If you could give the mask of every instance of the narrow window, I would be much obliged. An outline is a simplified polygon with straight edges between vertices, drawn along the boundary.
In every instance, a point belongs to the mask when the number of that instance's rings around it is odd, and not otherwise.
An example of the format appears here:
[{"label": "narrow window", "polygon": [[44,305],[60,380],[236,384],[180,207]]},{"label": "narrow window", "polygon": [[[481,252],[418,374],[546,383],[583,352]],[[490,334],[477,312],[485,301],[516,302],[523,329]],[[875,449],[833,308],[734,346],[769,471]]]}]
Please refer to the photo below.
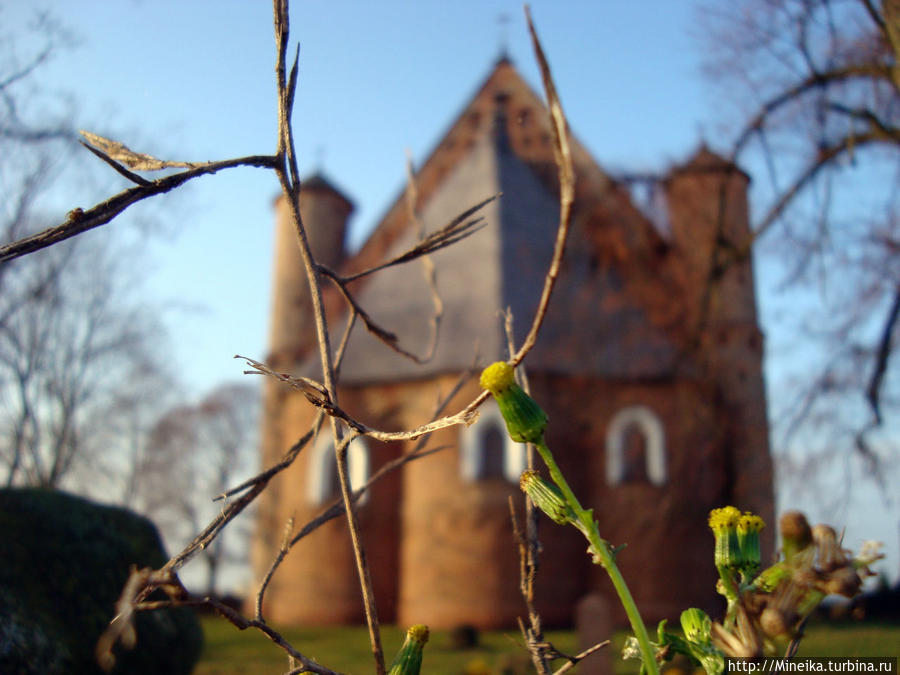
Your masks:
[{"label": "narrow window", "polygon": [[491,423],[485,430],[481,439],[482,445],[481,458],[482,468],[479,478],[485,479],[492,478],[502,478],[504,474],[505,452],[505,431],[495,423]]},{"label": "narrow window", "polygon": [[[307,488],[308,499],[311,504],[317,505],[330,502],[340,497],[341,493],[333,444],[331,434],[322,431],[311,451],[308,467]],[[356,490],[363,486],[369,478],[369,455],[366,441],[362,438],[356,438],[349,446],[347,455],[351,489]],[[365,502],[367,495],[363,494],[359,503]]]},{"label": "narrow window", "polygon": [[641,482],[648,482],[647,467],[647,460],[648,452],[646,435],[641,427],[634,423],[630,423],[623,432],[623,471],[622,482],[636,483]]},{"label": "narrow window", "polygon": [[479,422],[461,431],[460,442],[461,472],[464,479],[470,481],[498,478],[504,478],[512,482],[517,482],[526,465],[525,445],[514,442],[510,439],[500,412],[493,401],[489,401],[482,407]]},{"label": "narrow window", "polygon": [[606,476],[608,485],[643,482],[647,481],[657,486],[663,485],[666,481],[665,435],[662,423],[657,415],[646,406],[632,406],[621,410],[611,419],[606,438]]}]

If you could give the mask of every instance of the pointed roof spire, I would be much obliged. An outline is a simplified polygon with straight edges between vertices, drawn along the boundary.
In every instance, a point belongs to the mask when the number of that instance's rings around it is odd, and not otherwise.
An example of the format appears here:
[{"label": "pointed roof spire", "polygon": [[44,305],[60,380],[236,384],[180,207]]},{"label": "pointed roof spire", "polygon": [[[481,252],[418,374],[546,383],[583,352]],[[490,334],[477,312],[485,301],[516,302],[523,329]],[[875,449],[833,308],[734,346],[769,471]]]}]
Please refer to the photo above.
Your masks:
[{"label": "pointed roof spire", "polygon": [[507,27],[513,21],[510,13],[502,12],[497,15],[498,35],[499,46],[498,57],[496,63],[499,64],[504,62],[509,63],[510,59],[508,49],[508,36]]}]

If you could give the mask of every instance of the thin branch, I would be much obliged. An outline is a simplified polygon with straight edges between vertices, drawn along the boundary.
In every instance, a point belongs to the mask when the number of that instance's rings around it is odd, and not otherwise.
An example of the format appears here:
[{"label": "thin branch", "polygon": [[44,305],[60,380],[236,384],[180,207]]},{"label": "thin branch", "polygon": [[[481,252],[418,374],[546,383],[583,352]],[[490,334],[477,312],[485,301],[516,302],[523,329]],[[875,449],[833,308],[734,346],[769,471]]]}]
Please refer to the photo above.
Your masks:
[{"label": "thin branch", "polygon": [[256,597],[254,619],[264,623],[264,618],[262,612],[262,604],[265,593],[270,583],[275,571],[289,551],[291,546],[290,541],[294,526],[294,516],[291,516],[285,525],[281,543],[274,562],[270,566],[263,579]]},{"label": "thin branch", "polygon": [[519,616],[518,624],[534,666],[539,675],[549,675],[550,671],[542,633],[540,617],[533,607],[533,569],[529,565],[529,542],[519,526],[515,511],[513,497],[509,496],[508,502],[514,539],[518,547],[520,574],[520,591],[528,609],[529,617],[529,627]]},{"label": "thin branch", "polygon": [[399,347],[397,335],[379,326],[358,303],[337,274],[325,266],[319,266],[319,271],[325,276],[332,281],[354,313],[362,320],[366,330],[372,334],[393,350],[415,361],[417,356]]},{"label": "thin branch", "polygon": [[299,453],[313,437],[318,430],[318,426],[324,418],[324,412],[319,411],[311,429],[292,445],[279,462],[236,486],[227,490],[215,497],[213,501],[221,501],[261,483],[266,483],[283,470],[291,465]]},{"label": "thin branch", "polygon": [[[274,23],[277,56],[276,69],[278,84],[278,116],[279,124],[278,161],[275,167],[284,195],[289,205],[308,282],[327,400],[336,406],[337,399],[329,334],[323,306],[319,271],[311,251],[299,209],[298,199],[300,184],[292,128],[290,121],[296,80],[298,49],[289,83],[285,83],[285,61],[289,32],[288,0],[274,0]],[[333,415],[331,421],[339,480],[363,601],[377,675],[384,675],[385,667],[373,587],[360,532],[359,520],[352,497],[346,451],[340,451],[341,431]]]},{"label": "thin branch", "polygon": [[[253,628],[259,630],[291,656],[303,664],[308,671],[326,675],[340,675],[304,656],[291,645],[276,631],[263,622],[249,619],[222,603],[209,597],[198,598],[189,594],[171,569],[153,570],[149,568],[133,569],[116,604],[117,614],[98,640],[95,650],[98,660],[105,670],[110,670],[116,662],[112,650],[116,643],[121,641],[126,647],[133,644],[137,638],[133,621],[135,612],[186,606],[208,606],[213,608],[240,629]],[[143,601],[148,596],[157,589],[165,591],[169,599],[165,601]]]},{"label": "thin branch", "polygon": [[749,241],[736,250],[736,259],[742,260],[749,255],[753,242],[764,234],[780,217],[796,196],[818,175],[820,171],[844,153],[857,147],[883,141],[882,135],[877,133],[869,133],[856,136],[846,136],[834,144],[820,149],[817,155],[795,179],[793,183],[784,191],[776,202],[766,213],[754,230]]},{"label": "thin branch", "polygon": [[875,417],[876,424],[880,425],[882,421],[880,399],[883,380],[886,373],[889,359],[891,355],[894,331],[900,316],[900,284],[894,291],[894,297],[883,326],[876,357],[875,367],[866,391],[866,396]]},{"label": "thin branch", "polygon": [[[376,482],[389,473],[414,460],[426,457],[448,448],[450,446],[440,446],[433,448],[424,449],[422,442],[417,449],[392,460],[384,465],[369,478],[366,483],[352,493],[352,500],[355,504]],[[337,499],[307,523],[290,539],[289,546],[291,547],[326,523],[344,514],[344,506],[341,500]],[[346,437],[350,442],[359,436],[350,435]],[[342,443],[345,448],[350,444],[342,439]],[[273,564],[273,568],[282,561],[278,560],[277,564]]]},{"label": "thin branch", "polygon": [[264,622],[253,619],[249,619],[227,605],[210,597],[198,598],[190,597],[183,601],[140,603],[135,607],[139,609],[155,609],[160,607],[205,606],[213,609],[240,630],[251,628],[258,630],[287,653],[289,657],[294,659],[302,665],[298,672],[310,672],[322,675],[341,675],[339,671],[334,671],[305,656],[290,644],[280,633]]},{"label": "thin branch", "polygon": [[265,168],[273,168],[277,158],[267,155],[256,155],[214,162],[204,166],[163,177],[153,181],[148,185],[137,186],[123,191],[87,210],[77,208],[70,211],[64,223],[0,247],[0,263],[37,251],[107,223],[134,203],[155,195],[166,193],[196,177],[216,173],[221,170],[241,166],[251,166]]},{"label": "thin branch", "polygon": [[560,208],[559,225],[552,260],[546,276],[542,294],[530,329],[520,348],[510,362],[514,366],[518,365],[535,344],[538,333],[545,317],[551,295],[558,275],[571,219],[575,188],[575,178],[572,158],[568,140],[567,122],[552,76],[550,69],[531,19],[530,10],[526,5],[525,12],[534,51],[539,64],[548,104],[554,148],[554,155],[558,168],[560,187]]},{"label": "thin branch", "polygon": [[266,365],[244,356],[239,356],[259,372],[275,378],[302,392],[310,402],[331,417],[344,421],[356,434],[369,436],[383,442],[415,439],[442,428],[460,424],[470,426],[477,417],[477,409],[489,395],[485,390],[460,412],[436,420],[407,431],[393,432],[383,431],[370,427],[351,417],[343,410],[334,404],[325,396],[326,392],[319,389],[322,385],[314,386],[318,384],[307,378],[296,378],[283,373],[278,373]]},{"label": "thin branch", "polygon": [[866,108],[852,108],[836,101],[829,101],[824,104],[828,109],[845,116],[864,121],[870,126],[873,135],[877,135],[879,131],[886,141],[900,145],[900,129],[891,125],[883,120],[874,112]]},{"label": "thin branch", "polygon": [[[498,193],[482,201],[461,213],[443,227],[424,238],[410,249],[386,262],[353,274],[344,277],[340,277],[340,281],[345,284],[389,267],[405,263],[437,251],[453,244],[471,235],[486,226],[484,219],[480,217],[466,221],[472,215],[494,200],[500,197],[502,193]],[[331,276],[338,277],[333,272]]]},{"label": "thin branch", "polygon": [[602,648],[610,645],[610,641],[607,640],[594,645],[574,656],[569,656],[556,652],[561,657],[567,659],[567,663],[562,666],[553,673],[553,675],[561,675],[569,670],[582,660]]},{"label": "thin branch", "polygon": [[[444,306],[437,287],[437,278],[435,264],[429,255],[422,255],[422,262],[423,274],[431,295],[434,312],[430,320],[430,340],[424,356],[420,357],[418,363],[426,363],[432,359],[436,350],[439,338],[440,326],[444,311]],[[418,200],[418,189],[415,178],[412,154],[407,150],[407,161],[406,165],[407,177],[407,200],[408,215],[411,222],[415,223],[420,241],[424,240],[426,235],[424,224],[419,216],[417,208]]]},{"label": "thin branch", "polygon": [[[213,500],[217,501],[232,496],[260,482],[268,481],[275,475],[292,464],[297,455],[319,430],[324,417],[324,412],[320,409],[306,434],[291,446],[278,463],[236,486],[227,490]],[[336,371],[340,368],[356,318],[355,312],[350,313],[342,338],[335,356],[335,365]]]},{"label": "thin branch", "polygon": [[840,82],[857,78],[890,79],[890,69],[886,66],[871,64],[856,64],[822,73],[814,72],[797,84],[777,94],[761,105],[758,111],[740,134],[734,144],[731,159],[735,160],[753,134],[763,128],[770,115],[783,106],[795,100],[805,93],[814,89],[826,87],[829,83]]},{"label": "thin branch", "polygon": [[17,71],[12,73],[4,80],[0,81],[0,91],[8,87],[18,81],[27,77],[42,64],[48,59],[53,50],[53,45],[46,45],[40,53],[35,56],[29,63]]},{"label": "thin branch", "polygon": [[[410,249],[396,257],[380,265],[346,277],[342,277],[324,265],[318,265],[317,271],[332,281],[347,303],[363,322],[368,332],[399,354],[419,364],[427,363],[432,357],[437,343],[439,322],[443,311],[443,306],[437,291],[433,264],[428,256],[431,253],[453,244],[473,234],[486,225],[481,217],[467,221],[465,219],[499,196],[498,193],[462,213],[441,229],[424,238]],[[424,356],[419,356],[401,347],[396,335],[377,324],[357,301],[347,287],[348,283],[367,275],[392,266],[412,261],[418,258],[422,258],[435,309],[435,313],[431,319],[432,329],[429,345]],[[414,214],[410,216],[413,222],[419,222]]]},{"label": "thin branch", "polygon": [[875,7],[870,0],[861,0],[861,1],[867,12],[872,20],[881,31],[886,34],[887,28],[884,18],[880,15]]}]

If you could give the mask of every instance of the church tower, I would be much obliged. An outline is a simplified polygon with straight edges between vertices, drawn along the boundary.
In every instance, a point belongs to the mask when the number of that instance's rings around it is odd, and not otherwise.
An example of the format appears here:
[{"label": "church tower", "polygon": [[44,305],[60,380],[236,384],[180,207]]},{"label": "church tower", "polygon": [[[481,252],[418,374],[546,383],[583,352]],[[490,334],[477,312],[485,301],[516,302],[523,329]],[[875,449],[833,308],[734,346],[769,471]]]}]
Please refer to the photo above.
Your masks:
[{"label": "church tower", "polygon": [[665,184],[669,215],[683,289],[684,317],[688,343],[696,349],[697,362],[716,387],[722,410],[720,424],[724,431],[729,463],[727,468],[733,506],[760,514],[768,526],[762,534],[765,557],[773,553],[775,523],[774,518],[773,474],[769,444],[762,362],[763,336],[759,327],[752,261],[752,235],[749,224],[747,192],[750,178],[736,166],[702,147],[689,161],[671,172]]},{"label": "church tower", "polygon": [[[289,206],[282,194],[274,201],[274,246],[268,365],[281,372],[293,372],[300,361],[312,353],[316,343],[309,287]],[[303,181],[299,204],[311,251],[318,261],[330,267],[337,267],[344,258],[344,245],[347,223],[353,209],[352,202],[320,174],[315,174]],[[275,465],[301,435],[291,423],[291,402],[290,389],[267,377],[263,389],[263,407],[261,437],[262,466]],[[267,569],[280,545],[286,523],[293,513],[289,505],[292,486],[274,480],[261,496],[257,524],[257,536],[254,541],[252,554],[254,569],[260,575]],[[339,622],[348,620],[342,613],[335,619]],[[325,424],[322,436],[327,435],[330,429]],[[279,588],[278,593],[291,594]]]}]

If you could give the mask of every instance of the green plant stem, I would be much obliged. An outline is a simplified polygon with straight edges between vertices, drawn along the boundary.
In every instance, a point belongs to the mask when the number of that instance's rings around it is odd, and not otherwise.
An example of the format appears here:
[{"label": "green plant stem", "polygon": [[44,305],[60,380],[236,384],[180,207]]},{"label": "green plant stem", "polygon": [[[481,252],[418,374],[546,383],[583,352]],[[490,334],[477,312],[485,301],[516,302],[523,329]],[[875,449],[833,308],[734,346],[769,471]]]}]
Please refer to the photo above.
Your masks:
[{"label": "green plant stem", "polygon": [[628,587],[617,566],[613,555],[608,544],[600,535],[591,511],[583,509],[561,472],[542,436],[535,446],[548,468],[551,478],[561,491],[576,517],[575,524],[588,540],[596,561],[606,570],[625,610],[641,651],[644,667],[649,675],[658,675],[659,671],[654,652],[643,621]]}]

